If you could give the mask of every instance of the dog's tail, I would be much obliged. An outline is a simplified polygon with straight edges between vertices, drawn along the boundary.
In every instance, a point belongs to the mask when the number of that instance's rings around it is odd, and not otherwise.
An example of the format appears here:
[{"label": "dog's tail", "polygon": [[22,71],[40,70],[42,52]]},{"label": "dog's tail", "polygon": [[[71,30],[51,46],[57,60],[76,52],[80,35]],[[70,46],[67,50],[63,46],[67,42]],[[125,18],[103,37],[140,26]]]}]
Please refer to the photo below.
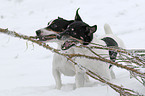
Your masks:
[{"label": "dog's tail", "polygon": [[104,27],[105,33],[108,34],[113,34],[113,33],[110,26],[108,25],[110,24],[105,24]]}]

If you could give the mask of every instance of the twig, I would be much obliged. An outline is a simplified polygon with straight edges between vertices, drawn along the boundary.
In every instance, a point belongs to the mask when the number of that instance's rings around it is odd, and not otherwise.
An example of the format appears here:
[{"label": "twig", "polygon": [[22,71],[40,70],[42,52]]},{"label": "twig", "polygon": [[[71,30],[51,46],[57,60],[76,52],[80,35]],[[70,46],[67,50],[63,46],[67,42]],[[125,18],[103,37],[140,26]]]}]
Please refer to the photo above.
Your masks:
[{"label": "twig", "polygon": [[145,73],[140,72],[137,70],[133,68],[125,66],[125,65],[120,64],[116,62],[114,62],[110,60],[106,59],[102,57],[102,58],[92,56],[88,56],[80,54],[67,54],[68,56],[72,58],[75,57],[85,57],[85,58],[98,60],[109,63],[118,67],[131,71],[134,73],[135,73],[139,76],[143,78],[145,78]]},{"label": "twig", "polygon": [[[90,48],[102,49],[116,51],[114,52],[122,53],[126,54],[134,58],[140,62],[142,64],[136,63],[140,66],[144,65],[144,61],[143,63],[142,59],[138,58],[140,57],[135,56],[128,52],[127,51],[127,50],[119,48],[118,49],[116,48],[112,48],[98,45],[94,45],[96,46],[90,46]],[[81,46],[77,46],[81,48],[83,47],[87,47],[85,46],[79,45]]]}]

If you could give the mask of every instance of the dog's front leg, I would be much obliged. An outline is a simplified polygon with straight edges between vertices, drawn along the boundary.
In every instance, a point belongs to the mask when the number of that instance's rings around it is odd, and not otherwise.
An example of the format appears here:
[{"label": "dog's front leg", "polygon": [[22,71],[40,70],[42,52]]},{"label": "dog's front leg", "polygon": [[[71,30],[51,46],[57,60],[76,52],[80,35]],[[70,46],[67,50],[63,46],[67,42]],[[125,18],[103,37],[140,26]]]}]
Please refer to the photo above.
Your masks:
[{"label": "dog's front leg", "polygon": [[116,77],[114,72],[111,68],[110,75],[111,73],[111,78],[114,79],[116,79]]},{"label": "dog's front leg", "polygon": [[85,79],[85,72],[79,68],[78,68],[77,64],[75,67],[76,71],[75,81],[76,83],[76,88],[84,87]]},{"label": "dog's front leg", "polygon": [[61,76],[60,72],[56,69],[53,69],[53,74],[56,84],[56,89],[61,89],[62,85],[61,80]]}]

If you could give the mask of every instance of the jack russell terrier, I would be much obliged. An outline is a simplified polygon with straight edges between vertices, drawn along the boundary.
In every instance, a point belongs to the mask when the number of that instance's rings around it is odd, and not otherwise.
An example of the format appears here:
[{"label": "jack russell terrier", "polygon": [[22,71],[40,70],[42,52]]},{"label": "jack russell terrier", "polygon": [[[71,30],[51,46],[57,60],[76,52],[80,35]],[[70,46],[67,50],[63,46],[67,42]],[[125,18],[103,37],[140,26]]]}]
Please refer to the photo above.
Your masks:
[{"label": "jack russell terrier", "polygon": [[[106,35],[102,36],[98,38],[93,36],[93,35],[97,29],[97,25],[91,26],[90,26],[84,22],[82,20],[78,13],[79,8],[76,12],[75,20],[66,20],[62,18],[58,17],[59,18],[54,20],[50,22],[49,22],[47,27],[37,30],[36,33],[39,38],[41,41],[56,42],[58,45],[58,49],[67,50],[65,51],[69,54],[82,54],[92,56],[96,56],[88,50],[84,48],[77,48],[73,46],[77,44],[75,43],[72,43],[72,41],[80,41],[76,43],[79,43],[80,42],[87,46],[91,44],[92,43],[94,43],[106,46],[115,46],[119,47],[124,48],[124,45],[121,39],[120,39],[112,33],[110,26],[107,24],[104,25],[104,27]],[[62,85],[61,78],[61,74],[63,74],[67,76],[75,76],[76,86],[77,88],[82,87],[83,87],[86,80],[86,76],[85,72],[78,67],[79,66],[74,66],[73,63],[72,63],[62,56],[58,55],[59,54],[54,54],[53,61],[53,68],[52,68],[54,79],[55,77],[56,87],[57,89],[61,89]],[[115,78],[115,75],[110,65],[105,62],[100,61],[98,60],[94,60],[83,58],[74,58],[75,62],[76,62],[89,69],[97,74],[101,76],[105,79],[110,80]],[[104,56],[109,57],[114,63],[117,55],[117,53],[113,51],[111,51],[98,49],[94,49],[92,50],[98,54],[108,54]],[[57,39],[49,38],[45,38],[46,35],[56,35],[57,37]]]}]

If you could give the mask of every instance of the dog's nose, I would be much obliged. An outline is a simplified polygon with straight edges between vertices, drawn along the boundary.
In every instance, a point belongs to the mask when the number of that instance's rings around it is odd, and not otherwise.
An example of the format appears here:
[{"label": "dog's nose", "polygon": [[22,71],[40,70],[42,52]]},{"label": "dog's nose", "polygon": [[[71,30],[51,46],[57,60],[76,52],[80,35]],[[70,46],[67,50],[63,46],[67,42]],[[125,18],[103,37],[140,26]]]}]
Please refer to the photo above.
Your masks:
[{"label": "dog's nose", "polygon": [[41,30],[37,30],[36,33],[37,36],[40,36],[41,34]]}]

